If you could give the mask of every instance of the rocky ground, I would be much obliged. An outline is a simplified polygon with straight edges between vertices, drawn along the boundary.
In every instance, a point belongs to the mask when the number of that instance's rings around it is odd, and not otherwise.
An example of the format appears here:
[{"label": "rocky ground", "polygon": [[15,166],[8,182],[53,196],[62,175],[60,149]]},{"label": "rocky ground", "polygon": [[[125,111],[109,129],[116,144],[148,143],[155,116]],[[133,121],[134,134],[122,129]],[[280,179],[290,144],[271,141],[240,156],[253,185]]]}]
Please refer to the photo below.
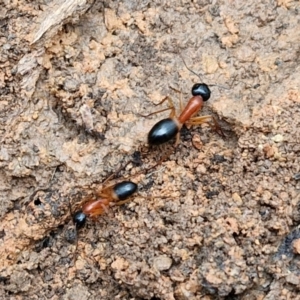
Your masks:
[{"label": "rocky ground", "polygon": [[[0,259],[0,299],[137,299],[187,300],[200,299],[299,299],[300,277],[300,192],[300,95],[299,39],[300,33],[299,1],[283,0],[259,2],[255,1],[89,1],[85,0],[27,1],[3,1],[0,10],[1,49],[0,62],[0,140],[1,188]],[[144,119],[141,115],[157,110],[156,104],[168,94],[179,109],[179,98],[188,101],[192,84],[201,81],[211,86],[212,94],[201,115],[212,114],[220,120],[225,136],[220,136],[207,125],[183,128],[177,149],[172,142],[160,147],[147,147],[147,133],[159,119],[168,116],[168,111]],[[86,227],[78,232],[78,247],[71,215],[84,199],[93,195],[109,175],[127,163],[110,184],[127,178],[139,184],[139,192],[129,204],[111,207],[96,220],[89,219]],[[160,157],[165,160],[155,167]]]}]

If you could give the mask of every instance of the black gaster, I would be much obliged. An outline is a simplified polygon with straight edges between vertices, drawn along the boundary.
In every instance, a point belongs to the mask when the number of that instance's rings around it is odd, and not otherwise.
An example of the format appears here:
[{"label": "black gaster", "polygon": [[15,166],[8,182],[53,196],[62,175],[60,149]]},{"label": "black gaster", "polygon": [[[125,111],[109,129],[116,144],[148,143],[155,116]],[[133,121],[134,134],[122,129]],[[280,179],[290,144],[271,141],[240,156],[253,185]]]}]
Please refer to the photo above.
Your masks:
[{"label": "black gaster", "polygon": [[205,101],[209,100],[211,93],[211,92],[208,86],[204,83],[196,83],[198,84],[194,84],[192,88],[192,95],[195,96],[200,96],[204,99],[202,100]]},{"label": "black gaster", "polygon": [[114,192],[118,198],[118,200],[124,200],[126,199],[136,192],[137,188],[137,184],[134,183],[130,181],[124,181],[115,185],[113,189]]},{"label": "black gaster", "polygon": [[85,225],[87,217],[82,211],[77,211],[73,216],[73,221],[75,225],[77,230],[81,229]]},{"label": "black gaster", "polygon": [[151,145],[159,145],[169,141],[173,138],[175,137],[178,132],[179,131],[178,126],[175,121],[171,118],[167,118],[160,121],[153,126],[148,135],[148,143]]}]

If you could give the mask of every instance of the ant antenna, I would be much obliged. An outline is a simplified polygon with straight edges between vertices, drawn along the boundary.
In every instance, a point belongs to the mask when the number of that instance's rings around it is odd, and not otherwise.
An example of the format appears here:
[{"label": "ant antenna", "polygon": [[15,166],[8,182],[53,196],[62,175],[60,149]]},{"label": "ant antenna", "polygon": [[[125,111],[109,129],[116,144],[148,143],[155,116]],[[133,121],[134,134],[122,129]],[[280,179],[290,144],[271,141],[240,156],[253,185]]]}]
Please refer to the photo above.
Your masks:
[{"label": "ant antenna", "polygon": [[[203,82],[201,76],[194,71],[190,68],[187,65],[182,55],[180,54],[179,54],[185,66],[189,71],[195,75]],[[207,84],[210,86],[217,86],[217,87],[229,90],[232,86],[234,81],[235,81],[236,77],[237,76],[235,76],[232,83],[231,83],[230,87],[227,87],[215,84]]]},{"label": "ant antenna", "polygon": [[194,71],[190,68],[188,67],[182,55],[180,54],[179,54],[186,68],[192,73],[198,77],[199,77],[200,80],[202,81],[202,80],[201,76]]},{"label": "ant antenna", "polygon": [[[73,255],[73,261],[75,264],[77,250],[78,248],[78,234],[77,227],[74,221],[73,220],[74,225],[74,229],[76,240],[76,244],[75,249]],[[71,217],[72,218],[73,218],[73,214],[70,200],[68,197],[69,209]]]}]

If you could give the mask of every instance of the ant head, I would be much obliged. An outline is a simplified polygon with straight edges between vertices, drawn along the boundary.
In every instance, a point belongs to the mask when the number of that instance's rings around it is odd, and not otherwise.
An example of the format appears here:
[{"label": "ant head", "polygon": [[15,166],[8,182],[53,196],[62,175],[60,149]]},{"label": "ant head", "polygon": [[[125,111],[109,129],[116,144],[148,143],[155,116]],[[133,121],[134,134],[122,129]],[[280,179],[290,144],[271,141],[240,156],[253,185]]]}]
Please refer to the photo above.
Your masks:
[{"label": "ant head", "polygon": [[209,100],[211,93],[211,92],[208,86],[204,83],[196,83],[198,84],[194,84],[192,88],[192,95],[195,96],[200,96],[204,99],[202,100],[205,101]]},{"label": "ant head", "polygon": [[85,224],[86,222],[87,216],[81,211],[77,211],[73,216],[73,221],[75,225],[77,230],[81,229]]}]

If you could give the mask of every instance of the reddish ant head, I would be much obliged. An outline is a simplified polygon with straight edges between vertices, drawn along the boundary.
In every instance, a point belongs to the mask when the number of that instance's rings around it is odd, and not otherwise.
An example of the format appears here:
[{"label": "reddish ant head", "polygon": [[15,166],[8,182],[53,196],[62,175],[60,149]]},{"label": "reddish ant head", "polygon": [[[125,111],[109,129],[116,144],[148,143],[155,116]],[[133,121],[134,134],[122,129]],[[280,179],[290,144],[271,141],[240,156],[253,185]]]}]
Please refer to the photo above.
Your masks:
[{"label": "reddish ant head", "polygon": [[84,214],[81,210],[76,212],[75,212],[73,216],[73,221],[75,225],[76,229],[77,230],[81,229],[85,225],[87,217],[86,214]]},{"label": "reddish ant head", "polygon": [[209,100],[211,93],[210,89],[209,88],[206,84],[202,83],[196,83],[198,84],[194,84],[192,88],[192,95],[195,96],[200,96],[204,99],[202,100],[205,101]]}]

